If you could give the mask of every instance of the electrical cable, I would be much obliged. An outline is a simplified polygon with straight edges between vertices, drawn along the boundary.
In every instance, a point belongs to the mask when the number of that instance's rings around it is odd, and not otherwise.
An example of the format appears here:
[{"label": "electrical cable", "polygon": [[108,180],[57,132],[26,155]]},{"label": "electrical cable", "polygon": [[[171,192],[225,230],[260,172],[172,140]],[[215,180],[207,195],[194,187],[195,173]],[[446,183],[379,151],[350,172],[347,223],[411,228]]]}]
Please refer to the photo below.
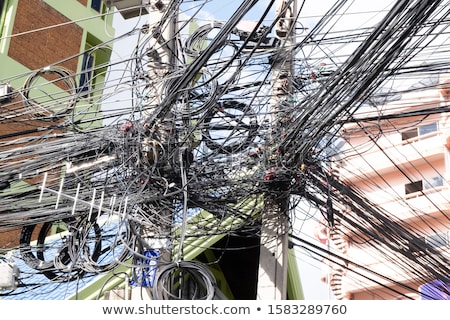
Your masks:
[{"label": "electrical cable", "polygon": [[[237,28],[243,18],[254,9],[256,0],[242,3],[228,18],[199,26],[193,33],[188,31],[208,1],[198,3],[193,17],[182,16],[181,29],[170,38],[162,38],[159,32],[176,13],[184,5],[175,1],[162,12],[164,20],[132,30],[92,49],[99,50],[140,32],[129,57],[94,67],[92,83],[105,78],[105,86],[91,86],[83,98],[74,80],[81,75],[61,68],[59,61],[52,66],[7,78],[4,82],[23,80],[23,88],[14,91],[13,100],[2,104],[1,126],[7,128],[0,137],[1,228],[22,228],[22,254],[15,255],[49,282],[69,282],[112,270],[119,265],[142,269],[137,260],[128,263],[130,257],[145,259],[143,251],[164,240],[167,247],[178,243],[179,257],[175,263],[158,262],[159,270],[152,295],[158,299],[212,299],[217,282],[204,265],[182,259],[187,246],[201,247],[204,237],[216,235],[243,237],[259,236],[261,232],[262,198],[289,199],[290,229],[303,215],[309,217],[311,208],[320,210],[331,226],[336,246],[343,248],[346,239],[363,247],[393,271],[399,269],[417,283],[446,278],[449,256],[427,243],[418,242],[414,251],[409,245],[431,232],[438,233],[447,227],[448,216],[436,199],[424,194],[437,214],[433,221],[424,218],[383,175],[370,176],[359,169],[342,168],[338,179],[330,168],[357,157],[365,162],[371,151],[384,149],[383,138],[419,124],[429,117],[448,112],[448,105],[431,101],[419,109],[408,109],[401,100],[408,95],[439,89],[442,79],[422,83],[420,87],[396,86],[406,80],[420,80],[430,75],[437,75],[448,69],[448,12],[443,12],[444,1],[398,1],[388,10],[381,11],[382,18],[378,24],[358,30],[340,27],[339,22],[349,15],[353,4],[347,1],[336,2],[311,29],[298,36],[291,47],[283,41],[273,41],[272,29],[283,22],[279,16],[271,20],[268,28],[262,27],[274,3],[270,1],[249,32]],[[275,62],[285,67],[283,60],[291,54],[295,72],[286,76],[283,82],[293,90],[273,110]],[[380,192],[382,185],[401,208],[411,213],[411,221],[400,222],[364,194]],[[72,221],[68,228],[72,231],[63,242],[49,246],[47,233],[58,221]],[[337,299],[347,298],[340,284],[350,265],[338,259],[333,287]],[[407,180],[429,177],[408,160],[408,169],[399,166]],[[402,293],[394,288],[399,282],[386,276],[387,284],[377,283],[393,295]],[[31,234],[41,223],[44,227],[38,235],[37,254],[31,252]],[[155,66],[163,55],[177,57],[150,74],[148,67]],[[45,289],[45,284],[27,283],[25,276],[20,283],[28,290]],[[48,89],[59,83],[68,90],[62,95],[54,95]],[[291,27],[296,28],[307,5],[305,0]],[[345,141],[358,136],[369,141],[351,146]],[[360,176],[354,184],[344,182],[346,173]],[[377,279],[376,271],[370,269],[367,282]],[[429,162],[429,169],[438,175],[440,168]],[[425,154],[414,146],[416,156],[425,160]],[[390,155],[390,164],[395,167],[398,158]],[[411,119],[415,121],[401,126],[396,122]],[[109,70],[118,67],[119,75],[113,75]],[[393,144],[392,151],[401,152],[399,146]],[[307,202],[309,207],[301,211],[302,202]],[[337,148],[342,141],[347,150]],[[56,76],[57,80],[48,80],[48,75]]]}]

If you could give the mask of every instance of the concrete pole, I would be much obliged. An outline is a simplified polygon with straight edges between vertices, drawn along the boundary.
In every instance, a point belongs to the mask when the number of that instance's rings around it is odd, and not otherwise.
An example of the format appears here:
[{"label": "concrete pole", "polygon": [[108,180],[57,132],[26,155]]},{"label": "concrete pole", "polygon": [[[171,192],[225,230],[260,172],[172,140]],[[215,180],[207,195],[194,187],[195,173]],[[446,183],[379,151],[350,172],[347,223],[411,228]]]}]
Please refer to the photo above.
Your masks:
[{"label": "concrete pole", "polygon": [[161,101],[163,94],[163,78],[175,67],[177,50],[176,45],[176,41],[174,37],[177,24],[177,15],[174,10],[170,14],[166,14],[170,0],[151,1],[149,9],[149,28],[148,33],[152,36],[148,43],[148,51],[147,53],[149,61],[147,67],[149,78],[148,76],[147,96],[145,116],[151,114]]},{"label": "concrete pole", "polygon": [[[147,66],[148,76],[147,90],[146,95],[147,99],[144,103],[144,118],[152,114],[162,101],[163,97],[163,78],[168,74],[173,71],[177,62],[177,49],[175,35],[178,19],[178,8],[167,8],[171,3],[175,3],[168,0],[151,1],[148,9],[149,15],[149,28],[148,32],[151,37],[148,44],[148,53],[149,61]],[[159,263],[171,261],[171,249],[172,245],[169,240],[171,231],[172,215],[172,210],[163,208],[158,217],[159,221],[153,221],[154,225],[149,227],[143,226],[140,231],[140,235],[148,250],[158,250],[160,254],[158,258]],[[173,120],[171,112],[167,112],[164,119],[160,119],[160,123],[151,128],[146,128],[148,137],[144,138],[141,147],[144,158],[148,152],[148,161],[156,161],[160,163],[169,159],[154,159],[153,154],[160,151],[153,149],[159,147],[151,142],[157,140],[165,148],[170,148],[170,145],[173,140]],[[138,286],[132,289],[132,300],[143,300],[152,299],[150,291]],[[166,155],[169,150],[165,150]]]},{"label": "concrete pole", "polygon": [[[178,8],[168,8],[171,2],[168,0],[158,0],[150,2],[149,13],[149,29],[148,31],[151,36],[148,46],[148,53],[149,61],[147,67],[149,77],[148,80],[146,96],[148,97],[144,104],[144,118],[151,114],[158,108],[163,96],[163,78],[175,68],[177,51],[175,36],[175,32],[177,25],[177,16]],[[154,159],[153,155],[159,146],[152,143],[153,140],[157,140],[163,147],[169,148],[173,138],[173,114],[169,111],[164,119],[160,119],[160,123],[151,128],[147,128],[147,133],[148,137],[144,138],[141,146],[144,156],[148,153],[149,161],[165,162],[168,159]],[[155,226],[143,230],[141,236],[146,242],[149,248],[157,249],[164,251],[169,246],[166,239],[161,239],[161,234],[165,234],[169,235],[172,218],[169,210],[167,210],[167,214],[163,214],[164,218],[160,224],[160,228],[154,228],[159,224],[155,220]],[[170,150],[165,150],[166,155]]]},{"label": "concrete pole", "polygon": [[[261,237],[261,243],[257,292],[257,300],[285,300],[287,296],[287,274],[288,252],[288,215],[289,195],[285,183],[273,183],[268,185],[270,189],[265,198],[264,210],[262,218]],[[273,63],[272,75],[273,83],[273,92],[271,102],[272,139],[268,148],[276,146],[276,137],[282,135],[283,123],[289,118],[284,109],[290,102],[291,85],[289,79],[293,76],[292,45],[294,40],[296,9],[295,1],[279,0],[277,6],[277,16],[281,17],[275,28],[276,35],[281,41],[281,55],[276,56]],[[269,163],[275,174],[274,180],[279,178],[278,158],[283,156],[275,149],[269,157]]]}]

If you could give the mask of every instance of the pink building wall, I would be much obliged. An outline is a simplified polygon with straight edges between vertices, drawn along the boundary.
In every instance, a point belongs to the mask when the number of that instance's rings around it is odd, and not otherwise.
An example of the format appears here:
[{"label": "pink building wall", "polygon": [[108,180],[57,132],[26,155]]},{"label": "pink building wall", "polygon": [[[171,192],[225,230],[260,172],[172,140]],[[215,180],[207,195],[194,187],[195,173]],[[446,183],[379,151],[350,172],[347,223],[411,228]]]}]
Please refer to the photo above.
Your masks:
[{"label": "pink building wall", "polygon": [[[365,131],[356,125],[346,125],[341,133],[347,142],[338,168],[340,180],[363,192],[371,201],[384,210],[391,219],[406,229],[425,237],[445,232],[450,242],[450,150],[450,120],[448,114],[437,113],[426,116],[395,118],[364,123]],[[337,299],[369,300],[374,299],[420,299],[420,286],[424,284],[424,275],[405,270],[402,255],[384,248],[375,248],[370,245],[370,237],[352,228],[340,226],[339,236],[336,231],[321,226],[316,235],[324,242],[328,240],[331,250],[348,260],[340,266],[328,263],[323,270],[322,282],[328,282]],[[448,81],[436,87],[404,94],[401,100],[395,101],[382,107],[384,115],[391,113],[399,114],[419,109],[423,110],[448,105],[449,97]],[[437,130],[405,140],[406,131],[437,122]],[[405,185],[423,180],[423,190],[407,193]],[[448,245],[438,248],[446,258],[450,259],[450,250]],[[436,184],[433,188],[425,189],[425,181],[429,180]],[[355,117],[371,116],[371,112],[358,112]],[[353,212],[344,212],[350,216]]]}]

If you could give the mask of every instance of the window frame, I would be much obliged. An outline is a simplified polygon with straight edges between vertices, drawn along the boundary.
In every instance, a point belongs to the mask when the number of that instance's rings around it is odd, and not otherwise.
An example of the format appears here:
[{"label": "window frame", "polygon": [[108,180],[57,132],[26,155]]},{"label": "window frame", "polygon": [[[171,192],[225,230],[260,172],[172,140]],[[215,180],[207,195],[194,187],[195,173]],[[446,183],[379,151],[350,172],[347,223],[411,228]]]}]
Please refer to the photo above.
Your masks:
[{"label": "window frame", "polygon": [[4,36],[3,35],[3,32],[5,20],[6,14],[6,7],[8,0],[0,0],[0,37]]},{"label": "window frame", "polygon": [[450,230],[446,231],[413,238],[409,240],[408,246],[410,251],[415,254],[425,254],[426,249],[430,248],[435,249],[442,249],[450,246]]},{"label": "window frame", "polygon": [[95,52],[89,51],[83,52],[83,57],[81,70],[80,74],[78,92],[82,98],[88,98],[94,86],[94,82],[95,72],[94,74],[96,60],[95,57]]},{"label": "window frame", "polygon": [[423,185],[423,180],[419,180],[417,181],[411,182],[404,185],[405,189],[405,195],[408,195],[414,193],[419,192],[424,190]]},{"label": "window frame", "polygon": [[90,8],[94,11],[101,15],[101,19],[105,19],[105,15],[104,15],[107,11],[107,7],[104,1],[102,0],[91,0],[90,4]]},{"label": "window frame", "polygon": [[405,130],[401,132],[401,137],[403,142],[408,140],[417,139],[423,136],[431,135],[438,132],[439,128],[439,123],[437,122],[433,122],[420,126],[416,127],[412,129]]},{"label": "window frame", "polygon": [[408,196],[407,197],[411,194],[422,192],[429,190],[434,190],[438,188],[440,188],[444,186],[444,180],[442,176],[434,176],[436,177],[432,177],[424,179],[411,182],[404,185],[405,191],[405,196]]}]

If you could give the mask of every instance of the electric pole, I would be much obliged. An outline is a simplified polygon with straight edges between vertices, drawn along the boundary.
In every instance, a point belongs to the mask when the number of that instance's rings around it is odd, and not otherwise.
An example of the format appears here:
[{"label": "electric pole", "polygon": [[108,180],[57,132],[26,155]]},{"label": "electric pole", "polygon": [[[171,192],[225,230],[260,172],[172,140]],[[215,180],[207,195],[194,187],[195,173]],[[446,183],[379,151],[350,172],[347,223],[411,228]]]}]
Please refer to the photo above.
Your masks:
[{"label": "electric pole", "polygon": [[[271,99],[271,138],[267,147],[269,154],[268,164],[270,168],[265,177],[268,182],[268,191],[265,197],[264,210],[262,218],[261,235],[261,240],[257,294],[257,300],[285,300],[287,291],[288,231],[288,223],[289,195],[288,187],[289,179],[285,182],[280,164],[283,151],[277,148],[276,139],[283,135],[284,123],[290,118],[285,109],[289,110],[288,106],[291,102],[291,87],[290,80],[293,74],[293,47],[295,36],[296,5],[295,0],[278,0],[276,14],[277,23],[275,28],[276,36],[281,40],[279,53],[273,57],[272,76],[273,91]],[[275,178],[276,182],[270,183],[271,179]]]},{"label": "electric pole", "polygon": [[[152,114],[159,106],[164,97],[164,83],[163,79],[175,69],[177,62],[177,48],[175,36],[178,20],[178,5],[176,1],[162,0],[150,1],[148,7],[149,17],[148,29],[149,39],[147,53],[148,58],[147,71],[146,99],[144,103],[144,118]],[[155,274],[158,264],[170,262],[172,253],[172,244],[170,238],[173,220],[173,208],[161,207],[158,213],[147,212],[151,225],[140,225],[140,238],[143,240],[140,247],[136,249],[141,256],[138,260],[142,265],[143,274],[141,279],[137,279],[136,285],[132,291],[132,297],[139,299],[153,299],[149,289],[152,285],[150,272]],[[141,143],[143,161],[162,170],[171,166],[172,160],[170,156],[174,142],[174,122],[172,112],[168,111],[162,119],[148,127],[144,127],[144,136]]]}]

